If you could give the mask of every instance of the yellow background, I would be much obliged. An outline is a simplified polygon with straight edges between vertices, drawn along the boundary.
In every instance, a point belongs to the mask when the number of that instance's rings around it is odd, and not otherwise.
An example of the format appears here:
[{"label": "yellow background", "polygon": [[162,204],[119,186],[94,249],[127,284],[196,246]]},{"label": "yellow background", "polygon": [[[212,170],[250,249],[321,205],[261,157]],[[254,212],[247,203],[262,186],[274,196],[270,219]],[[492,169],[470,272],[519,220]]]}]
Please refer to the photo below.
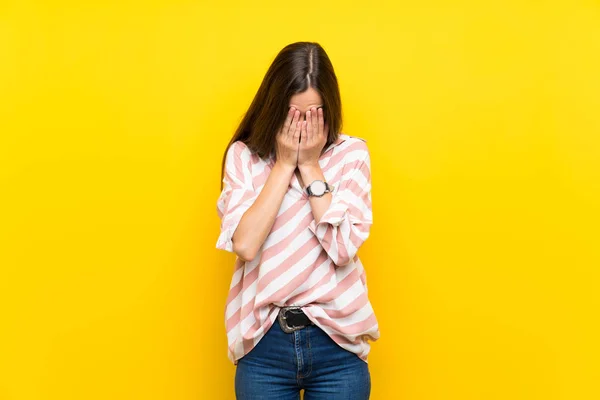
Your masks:
[{"label": "yellow background", "polygon": [[381,335],[369,354],[373,399],[558,399],[583,400],[600,398],[599,306],[600,260],[600,4],[596,1],[365,1],[297,2],[109,1],[2,1],[0,5],[0,399],[233,399],[234,367],[226,357],[224,307],[235,256],[215,249],[220,224],[216,212],[222,152],[278,50],[292,42],[306,40],[322,43],[339,76],[344,108],[344,132],[367,139],[372,156],[374,220],[371,236],[359,253],[367,270],[370,298],[380,323]]}]

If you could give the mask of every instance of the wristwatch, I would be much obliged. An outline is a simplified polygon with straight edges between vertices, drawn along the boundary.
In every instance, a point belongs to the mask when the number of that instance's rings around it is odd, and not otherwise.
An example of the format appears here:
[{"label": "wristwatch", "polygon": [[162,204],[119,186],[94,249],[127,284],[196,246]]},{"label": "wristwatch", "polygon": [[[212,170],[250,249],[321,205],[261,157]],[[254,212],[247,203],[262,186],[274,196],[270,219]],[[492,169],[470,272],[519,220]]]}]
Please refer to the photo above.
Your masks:
[{"label": "wristwatch", "polygon": [[307,196],[322,197],[325,193],[333,191],[334,187],[330,185],[326,182],[321,180],[315,180],[306,187]]}]

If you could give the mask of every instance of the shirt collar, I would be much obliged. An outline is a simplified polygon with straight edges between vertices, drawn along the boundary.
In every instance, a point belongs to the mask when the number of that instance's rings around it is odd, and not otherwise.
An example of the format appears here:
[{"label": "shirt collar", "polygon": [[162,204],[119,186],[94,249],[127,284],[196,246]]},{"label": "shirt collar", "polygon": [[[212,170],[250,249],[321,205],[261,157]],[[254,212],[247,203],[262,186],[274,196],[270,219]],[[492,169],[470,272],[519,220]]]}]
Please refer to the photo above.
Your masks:
[{"label": "shirt collar", "polygon": [[330,150],[332,148],[337,146],[345,141],[348,137],[349,136],[343,133],[340,133],[338,136],[337,140],[329,145],[325,151],[325,152]]}]

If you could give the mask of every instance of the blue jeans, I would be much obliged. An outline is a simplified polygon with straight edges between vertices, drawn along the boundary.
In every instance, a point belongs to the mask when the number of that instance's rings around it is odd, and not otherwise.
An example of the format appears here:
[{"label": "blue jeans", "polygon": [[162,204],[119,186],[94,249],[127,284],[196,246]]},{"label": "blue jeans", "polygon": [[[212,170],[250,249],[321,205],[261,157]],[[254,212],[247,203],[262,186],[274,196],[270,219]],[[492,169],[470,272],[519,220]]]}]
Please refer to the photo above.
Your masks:
[{"label": "blue jeans", "polygon": [[370,399],[371,381],[368,364],[356,354],[341,347],[316,325],[310,325],[291,333],[285,333],[277,320],[251,351],[237,361],[235,376],[235,392],[237,400],[300,400],[300,390],[304,388],[304,400],[357,400]]}]

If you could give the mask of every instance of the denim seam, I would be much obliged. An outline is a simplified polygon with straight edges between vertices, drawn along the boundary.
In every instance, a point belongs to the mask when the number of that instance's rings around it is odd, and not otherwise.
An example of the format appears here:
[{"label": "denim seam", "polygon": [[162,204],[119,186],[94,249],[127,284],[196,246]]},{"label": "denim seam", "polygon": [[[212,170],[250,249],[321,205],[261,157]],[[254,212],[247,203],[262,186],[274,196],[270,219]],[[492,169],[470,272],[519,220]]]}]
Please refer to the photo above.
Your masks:
[{"label": "denim seam", "polygon": [[310,326],[305,327],[306,333],[307,345],[308,351],[307,349],[308,355],[308,360],[309,366],[307,374],[303,377],[307,377],[311,374],[312,370],[312,350],[310,344]]},{"label": "denim seam", "polygon": [[297,330],[293,332],[294,338],[294,346],[296,355],[297,365],[297,378],[302,378],[301,371],[303,367],[303,356],[301,347],[299,343],[298,336],[299,336],[301,331]]}]

